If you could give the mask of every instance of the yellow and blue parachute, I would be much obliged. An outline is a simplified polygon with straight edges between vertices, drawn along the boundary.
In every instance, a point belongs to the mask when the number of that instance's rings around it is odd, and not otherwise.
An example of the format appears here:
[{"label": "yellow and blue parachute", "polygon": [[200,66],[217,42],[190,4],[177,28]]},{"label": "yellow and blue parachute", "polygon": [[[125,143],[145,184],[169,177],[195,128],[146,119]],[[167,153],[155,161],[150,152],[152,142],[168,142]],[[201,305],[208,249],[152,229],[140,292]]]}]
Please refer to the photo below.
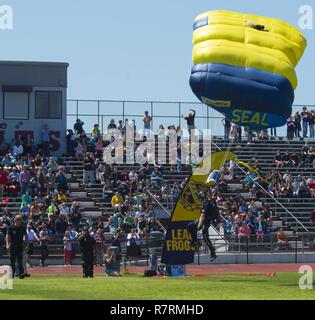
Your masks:
[{"label": "yellow and blue parachute", "polygon": [[295,68],[302,56],[307,45],[306,39],[300,31],[284,21],[260,16],[218,10],[207,12],[198,16],[194,22],[193,45],[193,66],[190,79],[190,85],[193,91],[200,101],[212,107],[227,117],[231,122],[241,125],[246,125],[256,130],[284,125],[291,115],[294,98],[294,91],[297,86],[297,79]]}]

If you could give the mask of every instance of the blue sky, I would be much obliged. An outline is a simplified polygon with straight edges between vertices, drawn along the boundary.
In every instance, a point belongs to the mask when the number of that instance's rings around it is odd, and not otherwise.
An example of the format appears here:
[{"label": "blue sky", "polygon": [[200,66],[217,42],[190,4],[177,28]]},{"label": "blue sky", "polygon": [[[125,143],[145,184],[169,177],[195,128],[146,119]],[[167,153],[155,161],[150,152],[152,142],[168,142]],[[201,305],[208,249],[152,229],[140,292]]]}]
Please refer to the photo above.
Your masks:
[{"label": "blue sky", "polygon": [[[192,64],[191,56],[192,44],[192,24],[195,16],[204,11],[215,9],[225,9],[276,17],[298,26],[299,15],[298,10],[302,4],[312,4],[313,0],[169,0],[152,1],[148,0],[93,0],[89,1],[77,0],[26,0],[2,0],[1,4],[12,5],[14,13],[14,31],[0,31],[1,43],[1,60],[19,60],[64,61],[70,63],[68,97],[87,99],[125,99],[138,100],[197,101],[189,87],[189,77]],[[315,69],[315,34],[314,30],[303,30],[308,42],[308,48],[298,68],[299,86],[296,92],[296,104],[314,104],[313,88]]]}]

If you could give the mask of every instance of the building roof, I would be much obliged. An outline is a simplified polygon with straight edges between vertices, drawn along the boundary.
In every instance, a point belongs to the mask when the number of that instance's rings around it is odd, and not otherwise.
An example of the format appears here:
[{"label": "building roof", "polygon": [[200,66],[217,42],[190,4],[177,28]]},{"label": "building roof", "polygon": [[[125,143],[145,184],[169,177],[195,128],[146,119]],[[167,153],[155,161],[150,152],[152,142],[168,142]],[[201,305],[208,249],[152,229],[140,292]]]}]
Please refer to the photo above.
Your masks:
[{"label": "building roof", "polygon": [[63,62],[52,62],[34,61],[10,61],[0,60],[0,65],[5,66],[34,66],[53,67],[57,67],[55,66],[62,67],[68,67],[69,65],[69,63]]}]

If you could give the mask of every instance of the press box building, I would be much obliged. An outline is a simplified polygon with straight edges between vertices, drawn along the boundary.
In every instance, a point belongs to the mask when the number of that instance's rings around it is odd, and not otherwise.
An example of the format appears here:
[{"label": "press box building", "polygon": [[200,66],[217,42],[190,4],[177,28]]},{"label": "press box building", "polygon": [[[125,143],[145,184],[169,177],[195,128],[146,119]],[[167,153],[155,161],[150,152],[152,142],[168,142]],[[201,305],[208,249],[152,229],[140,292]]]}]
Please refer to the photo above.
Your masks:
[{"label": "press box building", "polygon": [[50,138],[50,152],[54,155],[60,155],[66,151],[66,143],[65,138],[66,132],[67,114],[66,110],[67,104],[67,69],[69,65],[67,63],[0,61],[0,142],[10,143],[12,139],[22,137],[33,138],[36,144],[40,144],[40,132],[43,124],[47,124]]}]

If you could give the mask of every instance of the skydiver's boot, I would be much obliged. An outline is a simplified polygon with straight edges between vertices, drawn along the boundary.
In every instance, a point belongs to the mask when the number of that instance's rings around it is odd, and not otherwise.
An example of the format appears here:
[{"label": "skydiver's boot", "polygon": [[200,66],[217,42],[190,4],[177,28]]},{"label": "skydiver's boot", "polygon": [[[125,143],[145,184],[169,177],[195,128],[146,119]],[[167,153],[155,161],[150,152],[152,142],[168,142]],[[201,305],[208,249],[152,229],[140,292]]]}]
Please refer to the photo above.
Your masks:
[{"label": "skydiver's boot", "polygon": [[197,251],[202,245],[201,241],[197,240],[195,241],[191,240],[189,243],[191,248],[193,251]]},{"label": "skydiver's boot", "polygon": [[210,262],[214,261],[217,257],[216,252],[215,251],[211,251],[210,256]]}]

